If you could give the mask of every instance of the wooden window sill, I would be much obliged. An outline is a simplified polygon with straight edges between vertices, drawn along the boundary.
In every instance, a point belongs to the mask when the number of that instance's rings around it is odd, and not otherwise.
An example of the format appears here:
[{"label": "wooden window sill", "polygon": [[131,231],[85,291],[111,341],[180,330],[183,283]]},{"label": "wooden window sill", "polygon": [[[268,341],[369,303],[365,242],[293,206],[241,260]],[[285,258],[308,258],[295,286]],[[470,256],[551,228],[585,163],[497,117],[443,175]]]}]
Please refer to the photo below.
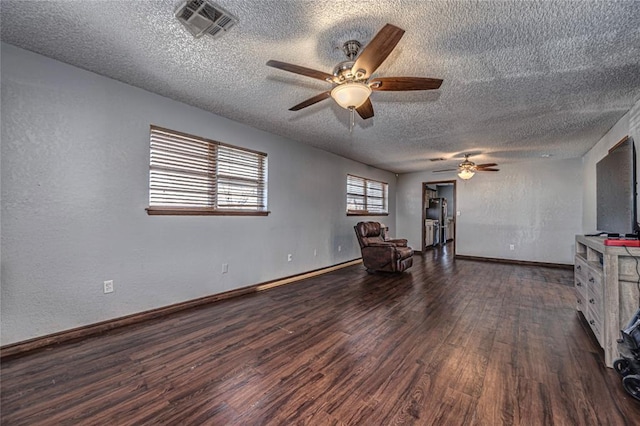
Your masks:
[{"label": "wooden window sill", "polygon": [[347,216],[387,216],[390,214],[388,213],[378,213],[360,212],[347,212]]},{"label": "wooden window sill", "polygon": [[218,210],[207,208],[179,208],[157,207],[148,207],[146,210],[148,215],[173,215],[204,216],[208,215],[221,216],[268,216],[271,211],[260,211],[238,210]]}]

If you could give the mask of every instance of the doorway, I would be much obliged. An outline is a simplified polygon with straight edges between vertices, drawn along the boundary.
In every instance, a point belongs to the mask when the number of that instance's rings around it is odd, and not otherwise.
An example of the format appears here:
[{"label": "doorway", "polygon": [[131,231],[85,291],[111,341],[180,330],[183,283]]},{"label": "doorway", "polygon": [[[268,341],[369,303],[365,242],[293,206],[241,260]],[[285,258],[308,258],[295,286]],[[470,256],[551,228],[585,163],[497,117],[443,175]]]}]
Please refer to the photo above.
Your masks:
[{"label": "doorway", "polygon": [[447,180],[445,181],[431,181],[422,183],[422,217],[421,226],[422,230],[421,249],[423,253],[432,248],[445,246],[448,242],[452,242],[452,252],[455,256],[457,208],[456,195],[456,180]]}]

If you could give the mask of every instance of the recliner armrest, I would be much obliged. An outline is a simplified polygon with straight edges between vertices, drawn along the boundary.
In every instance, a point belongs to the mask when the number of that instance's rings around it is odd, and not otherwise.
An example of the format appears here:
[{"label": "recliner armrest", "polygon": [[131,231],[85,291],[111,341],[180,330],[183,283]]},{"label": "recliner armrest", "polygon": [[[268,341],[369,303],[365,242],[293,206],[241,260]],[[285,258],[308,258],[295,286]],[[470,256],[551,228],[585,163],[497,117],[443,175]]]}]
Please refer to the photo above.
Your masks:
[{"label": "recliner armrest", "polygon": [[386,240],[386,242],[389,242],[399,247],[407,247],[408,241],[407,239],[388,239],[390,240]]},{"label": "recliner armrest", "polygon": [[389,241],[384,241],[386,242],[372,242],[368,243],[365,247],[396,247],[396,244],[393,243]]}]

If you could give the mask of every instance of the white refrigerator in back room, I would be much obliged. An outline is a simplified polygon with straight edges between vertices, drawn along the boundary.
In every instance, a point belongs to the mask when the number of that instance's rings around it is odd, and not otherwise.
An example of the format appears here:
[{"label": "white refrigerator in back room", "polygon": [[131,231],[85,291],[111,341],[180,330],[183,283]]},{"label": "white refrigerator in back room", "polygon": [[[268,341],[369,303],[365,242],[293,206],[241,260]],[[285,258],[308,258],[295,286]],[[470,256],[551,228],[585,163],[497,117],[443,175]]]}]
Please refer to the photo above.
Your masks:
[{"label": "white refrigerator in back room", "polygon": [[440,198],[433,198],[429,199],[429,204],[426,210],[426,218],[436,221],[434,225],[434,233],[433,244],[437,245],[446,243],[447,239],[446,231],[447,227],[447,202],[446,198],[438,197]]}]

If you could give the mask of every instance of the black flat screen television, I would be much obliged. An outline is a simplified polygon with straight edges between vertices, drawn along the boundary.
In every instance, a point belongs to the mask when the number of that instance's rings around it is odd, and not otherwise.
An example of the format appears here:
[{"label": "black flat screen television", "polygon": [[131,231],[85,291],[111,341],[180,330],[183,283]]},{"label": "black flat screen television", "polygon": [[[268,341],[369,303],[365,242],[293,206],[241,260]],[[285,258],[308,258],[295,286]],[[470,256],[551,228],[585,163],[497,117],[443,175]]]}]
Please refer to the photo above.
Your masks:
[{"label": "black flat screen television", "polygon": [[637,182],[636,171],[636,153],[632,138],[628,138],[613,149],[601,160],[596,165],[597,218],[597,229],[602,232],[623,234],[637,234],[638,230],[636,186]]}]

